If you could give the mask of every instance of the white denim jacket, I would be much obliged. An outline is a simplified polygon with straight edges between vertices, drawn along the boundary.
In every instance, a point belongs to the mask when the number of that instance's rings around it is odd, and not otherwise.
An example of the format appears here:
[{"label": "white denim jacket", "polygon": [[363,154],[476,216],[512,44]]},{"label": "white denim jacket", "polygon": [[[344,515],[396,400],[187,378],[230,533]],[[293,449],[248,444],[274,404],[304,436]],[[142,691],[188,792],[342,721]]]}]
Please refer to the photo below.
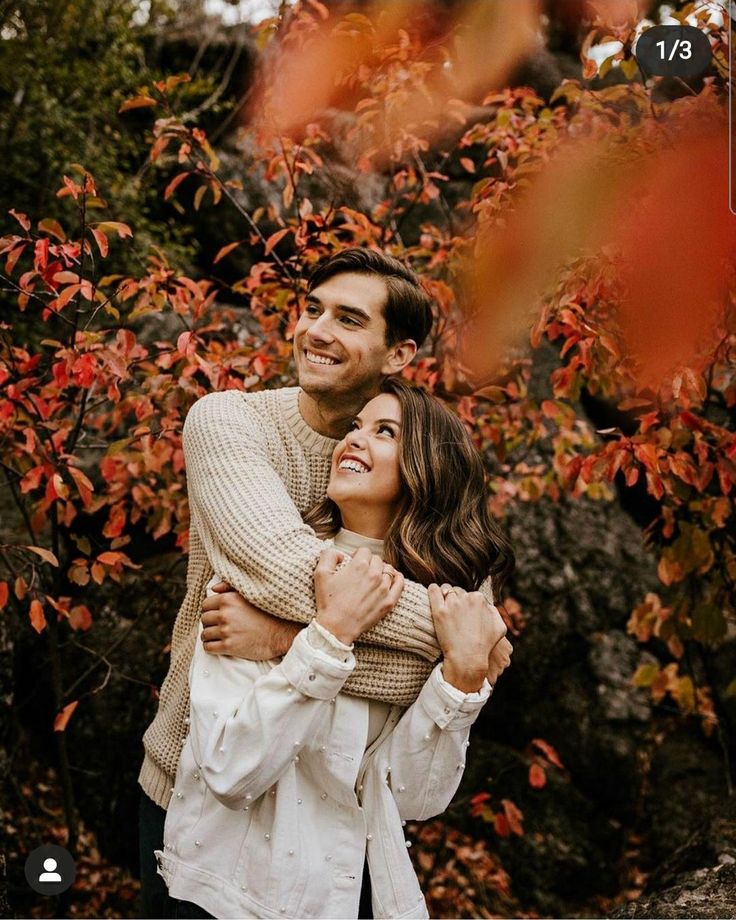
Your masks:
[{"label": "white denim jacket", "polygon": [[438,664],[414,704],[406,710],[393,705],[381,733],[366,751],[369,701],[339,693],[356,662],[349,649],[313,622],[296,636],[289,652],[280,661],[256,662],[208,654],[198,640],[190,672],[190,731],[183,748],[165,824],[164,851],[157,851],[160,871],[172,897],[194,902],[218,918],[356,918],[366,849],[372,887],[374,917],[426,918],[429,914],[408,854],[402,826],[406,820],[429,818],[445,810],[459,785],[465,761],[469,730],[492,690],[486,681],[478,693],[465,694],[444,681]]}]

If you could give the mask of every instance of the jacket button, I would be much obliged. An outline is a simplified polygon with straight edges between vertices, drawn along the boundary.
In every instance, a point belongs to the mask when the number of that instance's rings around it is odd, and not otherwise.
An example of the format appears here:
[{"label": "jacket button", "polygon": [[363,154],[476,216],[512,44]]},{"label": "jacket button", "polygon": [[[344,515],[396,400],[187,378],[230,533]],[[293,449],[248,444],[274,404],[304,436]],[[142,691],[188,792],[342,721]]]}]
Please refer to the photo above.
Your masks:
[{"label": "jacket button", "polygon": [[266,840],[270,840],[270,836],[272,836],[268,833],[266,833],[265,832],[264,837]]},{"label": "jacket button", "polygon": [[202,845],[200,840],[195,840],[195,845],[196,847],[200,847]]},{"label": "jacket button", "polygon": [[366,838],[369,842],[370,841],[373,839],[373,835],[369,833]]},{"label": "jacket button", "polygon": [[321,799],[324,800],[328,799],[326,798],[328,797],[326,792],[323,792],[321,795]]},{"label": "jacket button", "polygon": [[294,851],[293,849],[289,849],[288,851],[288,855],[292,856],[294,855]]},{"label": "jacket button", "polygon": [[310,673],[308,677],[309,681],[314,681],[315,679],[315,675]]}]

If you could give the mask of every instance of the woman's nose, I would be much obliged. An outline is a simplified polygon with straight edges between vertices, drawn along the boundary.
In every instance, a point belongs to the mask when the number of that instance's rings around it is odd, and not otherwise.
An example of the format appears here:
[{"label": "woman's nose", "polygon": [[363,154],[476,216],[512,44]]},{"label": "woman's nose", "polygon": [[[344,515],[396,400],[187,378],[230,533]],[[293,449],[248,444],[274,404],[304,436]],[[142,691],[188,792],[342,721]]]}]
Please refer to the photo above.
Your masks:
[{"label": "woman's nose", "polygon": [[346,444],[348,447],[363,448],[365,445],[365,436],[362,434],[360,429],[353,429],[346,434]]}]

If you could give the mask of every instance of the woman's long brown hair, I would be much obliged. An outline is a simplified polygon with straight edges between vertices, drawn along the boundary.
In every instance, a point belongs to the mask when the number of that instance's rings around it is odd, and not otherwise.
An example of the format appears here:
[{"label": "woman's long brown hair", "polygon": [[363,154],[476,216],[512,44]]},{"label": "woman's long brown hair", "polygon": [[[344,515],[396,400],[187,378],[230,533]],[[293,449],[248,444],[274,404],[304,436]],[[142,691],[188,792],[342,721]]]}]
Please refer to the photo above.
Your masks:
[{"label": "woman's long brown hair", "polygon": [[[489,513],[486,478],[482,460],[463,424],[453,413],[426,392],[397,377],[387,377],[379,391],[394,395],[399,400],[402,420],[399,447],[399,463],[404,496],[384,541],[384,559],[407,577],[426,586],[433,582],[450,584],[473,592],[490,574],[496,602],[500,599],[503,586],[514,567],[514,554],[509,541]],[[334,536],[342,525],[339,509],[331,499],[325,498],[306,514],[305,520],[321,538]]]}]

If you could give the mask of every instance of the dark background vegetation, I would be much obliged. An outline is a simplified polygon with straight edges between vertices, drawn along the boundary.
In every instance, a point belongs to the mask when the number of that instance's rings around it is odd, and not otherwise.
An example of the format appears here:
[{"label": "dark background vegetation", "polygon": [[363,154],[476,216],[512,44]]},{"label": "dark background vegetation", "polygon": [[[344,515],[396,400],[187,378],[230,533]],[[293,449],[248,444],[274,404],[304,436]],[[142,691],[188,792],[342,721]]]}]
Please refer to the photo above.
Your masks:
[{"label": "dark background vegetation", "polygon": [[[548,436],[499,443],[485,433],[481,441],[496,482],[513,471],[518,491],[503,509],[518,559],[507,610],[515,626],[513,665],[475,728],[464,782],[447,816],[414,829],[416,862],[434,910],[440,916],[736,916],[736,817],[733,790],[736,726],[734,625],[730,608],[720,610],[725,624],[712,636],[687,642],[682,671],[711,693],[712,710],[679,706],[673,694],[653,698],[649,686],[631,681],[638,667],[671,662],[666,642],[651,636],[642,644],[626,625],[649,592],[666,594],[658,574],[658,549],[642,533],[661,513],[662,503],[643,482],[627,486],[621,476],[596,496],[548,489],[556,448]],[[56,194],[63,175],[74,175],[75,163],[91,171],[113,218],[134,227],[134,239],[112,247],[104,274],[142,277],[152,248],[182,275],[221,285],[220,301],[230,310],[230,338],[248,350],[265,319],[253,315],[248,288],[238,284],[264,256],[242,216],[271,206],[260,221],[265,237],[281,228],[280,188],[253,154],[253,139],[240,129],[263,50],[249,22],[227,26],[199,0],[142,3],[86,0],[0,2],[0,182],[3,232],[18,232],[7,210],[69,222],[75,205]],[[142,758],[141,736],[156,708],[156,690],[166,673],[168,640],[184,588],[186,560],[178,540],[187,524],[184,514],[155,538],[148,515],[127,522],[125,551],[138,569],[98,586],[91,629],[31,630],[21,597],[0,611],[0,912],[4,916],[137,916],[137,774]],[[153,114],[145,107],[118,114],[123,102],[160,79],[185,72],[191,78],[177,98],[177,119],[203,129],[219,156],[221,177],[243,181],[230,203],[193,209],[193,183],[165,201],[161,191],[182,168],[173,158],[150,161]],[[581,2],[543,3],[545,46],[517,62],[505,85],[530,87],[545,107],[564,79],[582,80],[580,49],[592,21]],[[633,435],[639,423],[595,384],[561,396],[551,379],[565,363],[551,335],[522,355],[525,407],[562,399],[591,433],[614,427]],[[334,202],[370,215],[384,198],[381,180],[353,171],[336,145],[321,148],[325,169],[303,179],[316,211]],[[40,843],[68,841],[70,813],[77,819],[78,881],[70,892],[52,904],[28,891],[23,875],[24,856]],[[484,166],[476,155],[477,176],[430,149],[426,165],[448,170],[439,205],[432,197],[400,212],[402,247],[417,249],[428,222],[468,200]],[[6,482],[0,492],[1,549],[27,542],[15,479],[29,470],[4,440],[2,446]],[[16,290],[7,282],[0,293],[0,318],[18,346],[37,347],[55,328],[35,311],[16,312]],[[106,503],[79,517],[74,534],[99,545],[110,507]],[[161,323],[130,323],[141,341],[176,338],[182,330],[170,313]],[[689,86],[663,81],[654,91],[662,102],[702,92],[702,78]],[[451,385],[440,364],[433,387],[454,405],[473,390]],[[61,700],[82,699],[65,732],[52,731]],[[733,433],[733,384],[711,418]],[[598,91],[625,81],[612,73],[588,84]],[[241,238],[247,243],[213,265],[221,246]],[[433,3],[427,15],[442,17],[463,4]],[[102,452],[84,469],[98,485]],[[124,423],[99,435],[110,442],[126,435]],[[333,16],[365,4],[327,4]],[[289,379],[286,373],[266,378],[272,386]],[[657,19],[658,3],[641,11]]]}]

